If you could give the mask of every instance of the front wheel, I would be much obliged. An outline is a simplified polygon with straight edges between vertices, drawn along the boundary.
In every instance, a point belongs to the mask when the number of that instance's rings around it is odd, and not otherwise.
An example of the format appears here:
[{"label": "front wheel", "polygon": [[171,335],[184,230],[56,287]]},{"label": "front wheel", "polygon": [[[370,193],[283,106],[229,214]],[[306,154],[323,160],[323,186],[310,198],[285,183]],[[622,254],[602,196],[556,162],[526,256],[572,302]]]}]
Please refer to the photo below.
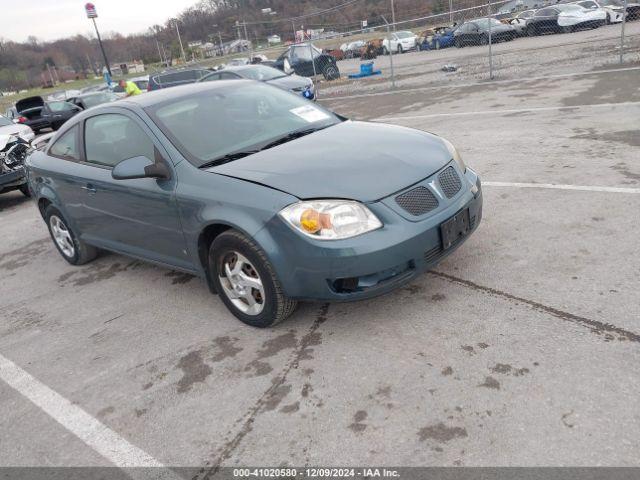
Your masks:
[{"label": "front wheel", "polygon": [[239,320],[254,327],[265,328],[282,321],[292,314],[296,307],[297,302],[288,298],[283,291],[272,266],[263,251],[249,239],[236,230],[230,230],[218,236],[213,242],[209,251],[209,267],[214,284],[224,304]]},{"label": "front wheel", "polygon": [[65,260],[72,265],[82,265],[94,259],[97,255],[97,249],[80,240],[76,234],[70,227],[67,221],[58,209],[50,205],[45,212],[45,219],[51,236],[57,249]]},{"label": "front wheel", "polygon": [[397,53],[400,54],[404,53],[403,52],[403,49],[402,45],[398,45],[397,49]]},{"label": "front wheel", "polygon": [[454,43],[455,47],[458,48],[462,48],[463,46],[462,42],[460,38],[455,38]]},{"label": "front wheel", "polygon": [[383,48],[383,55],[389,55],[390,52],[389,51],[387,47],[385,45]]}]

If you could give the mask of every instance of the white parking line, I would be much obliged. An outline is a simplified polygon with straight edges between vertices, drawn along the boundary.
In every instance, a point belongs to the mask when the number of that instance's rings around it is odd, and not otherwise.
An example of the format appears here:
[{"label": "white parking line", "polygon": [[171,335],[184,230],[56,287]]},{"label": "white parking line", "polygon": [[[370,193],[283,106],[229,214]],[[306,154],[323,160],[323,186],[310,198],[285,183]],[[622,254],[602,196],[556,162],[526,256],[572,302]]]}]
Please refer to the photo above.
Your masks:
[{"label": "white parking line", "polygon": [[495,110],[489,110],[465,112],[453,112],[418,115],[412,115],[397,117],[380,117],[372,119],[371,121],[382,122],[420,119],[440,117],[465,116],[495,114],[503,114],[548,111],[567,110],[589,108],[609,108],[640,105],[640,102],[634,102],[605,103],[597,104],[587,104],[571,106],[528,107],[530,108]]},{"label": "white parking line", "polygon": [[425,91],[437,89],[444,89],[465,88],[481,86],[485,86],[489,87],[493,85],[512,83],[518,83],[542,80],[548,80],[571,77],[577,77],[640,70],[640,67],[624,67],[626,68],[609,69],[586,72],[578,72],[532,77],[497,80],[459,84],[441,85],[437,85],[421,87],[415,87],[359,94],[338,96],[326,96],[321,100],[325,101],[340,100],[370,97],[408,93],[419,91]]},{"label": "white parking line", "polygon": [[42,410],[98,453],[118,467],[164,467],[161,463],[145,452],[133,445],[83,410],[42,383],[8,359],[0,354],[0,378],[10,386]]},{"label": "white parking line", "polygon": [[555,184],[533,183],[501,182],[497,182],[488,181],[482,182],[482,186],[499,187],[531,188],[553,189],[585,191],[598,192],[619,193],[640,194],[640,188],[615,187],[593,186],[583,186],[575,185]]}]

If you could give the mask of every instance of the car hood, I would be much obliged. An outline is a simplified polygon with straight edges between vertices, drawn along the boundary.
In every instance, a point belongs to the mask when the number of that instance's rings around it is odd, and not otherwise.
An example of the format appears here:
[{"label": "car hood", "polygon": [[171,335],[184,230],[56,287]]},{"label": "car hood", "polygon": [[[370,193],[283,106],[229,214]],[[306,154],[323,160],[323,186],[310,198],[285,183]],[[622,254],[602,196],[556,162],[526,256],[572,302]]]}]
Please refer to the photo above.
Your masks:
[{"label": "car hood", "polygon": [[44,107],[44,101],[42,97],[38,96],[34,96],[32,97],[28,97],[21,100],[17,101],[15,105],[16,109],[19,113],[26,110],[33,108],[40,107]]},{"label": "car hood", "polygon": [[311,80],[297,75],[286,75],[288,76],[281,77],[264,82],[284,89],[290,90],[307,86],[311,86],[312,82]]},{"label": "car hood", "polygon": [[322,198],[334,198],[351,199],[367,202],[378,200],[418,182],[434,173],[451,160],[451,156],[442,140],[434,135],[409,128],[384,124],[347,121],[331,127],[235,161],[211,168],[207,171],[255,182],[289,193],[301,199]]},{"label": "car hood", "polygon": [[31,133],[31,129],[28,126],[19,124],[0,126],[0,151],[6,144],[6,142],[11,135],[23,137]]}]

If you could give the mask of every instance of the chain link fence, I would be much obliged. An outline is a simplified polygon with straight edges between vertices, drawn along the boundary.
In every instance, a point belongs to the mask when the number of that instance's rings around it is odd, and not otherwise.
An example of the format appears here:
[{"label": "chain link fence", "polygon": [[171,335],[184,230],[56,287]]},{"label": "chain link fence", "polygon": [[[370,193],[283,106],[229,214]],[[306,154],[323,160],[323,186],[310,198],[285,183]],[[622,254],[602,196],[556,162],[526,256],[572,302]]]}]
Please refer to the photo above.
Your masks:
[{"label": "chain link fence", "polygon": [[[400,9],[394,12],[396,23],[382,15],[383,24],[337,33],[329,26],[322,33],[298,31],[297,41],[270,47],[261,46],[258,41],[246,41],[243,51],[205,58],[191,63],[202,67],[218,69],[230,65],[258,62],[314,79],[316,97],[349,95],[397,89],[519,79],[525,81],[537,78],[633,66],[640,62],[640,6],[624,0],[582,0],[570,3],[549,3],[542,0],[518,0],[494,2],[478,5],[468,0],[451,0],[448,10],[426,16],[412,17]],[[247,38],[252,38],[251,24],[242,24],[238,30]]]}]

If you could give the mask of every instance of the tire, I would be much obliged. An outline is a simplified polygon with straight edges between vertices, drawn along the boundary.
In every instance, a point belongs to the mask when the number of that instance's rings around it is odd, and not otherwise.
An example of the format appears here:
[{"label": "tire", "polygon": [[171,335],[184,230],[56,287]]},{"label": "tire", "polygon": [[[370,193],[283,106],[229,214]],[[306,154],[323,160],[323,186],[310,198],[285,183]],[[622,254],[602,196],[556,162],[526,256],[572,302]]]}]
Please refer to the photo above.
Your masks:
[{"label": "tire", "polygon": [[[263,251],[249,239],[236,230],[229,230],[217,236],[209,248],[209,270],[217,292],[225,305],[240,321],[254,327],[263,328],[272,326],[284,320],[292,314],[297,305],[296,301],[288,298],[284,293],[273,268]],[[230,273],[237,277],[236,281],[231,280]]]},{"label": "tire", "polygon": [[326,64],[322,70],[322,73],[325,79],[331,81],[340,78],[340,74],[338,68],[335,66],[331,64],[327,65]]},{"label": "tire", "polygon": [[383,55],[389,55],[390,52],[389,51],[386,46],[383,46]]},{"label": "tire", "polygon": [[566,26],[562,27],[562,33],[571,33],[573,30],[571,26]]},{"label": "tire", "polygon": [[527,27],[526,31],[528,36],[536,36],[538,35],[538,31],[537,27],[536,27],[532,25],[532,26]]},{"label": "tire", "polygon": [[24,196],[29,198],[31,197],[31,193],[29,189],[27,184],[23,184],[18,187],[18,189]]},{"label": "tire", "polygon": [[609,12],[608,14],[607,12],[605,21],[606,25],[610,25],[612,23],[611,18]]},{"label": "tire", "polygon": [[440,41],[438,40],[436,40],[434,45],[436,50],[439,50],[441,48],[440,45]]},{"label": "tire", "polygon": [[489,41],[487,36],[483,34],[483,35],[480,36],[479,41],[479,45],[484,46],[488,45]]},{"label": "tire", "polygon": [[64,259],[69,263],[73,265],[81,265],[89,262],[97,256],[98,250],[94,247],[80,240],[73,230],[68,225],[67,221],[60,212],[60,211],[51,205],[45,211],[45,220],[54,244]]},{"label": "tire", "polygon": [[463,46],[462,42],[459,38],[455,38],[454,40],[454,44],[456,48],[462,48]]},{"label": "tire", "polygon": [[403,49],[402,45],[398,45],[397,50],[397,54],[401,54],[403,53]]}]

